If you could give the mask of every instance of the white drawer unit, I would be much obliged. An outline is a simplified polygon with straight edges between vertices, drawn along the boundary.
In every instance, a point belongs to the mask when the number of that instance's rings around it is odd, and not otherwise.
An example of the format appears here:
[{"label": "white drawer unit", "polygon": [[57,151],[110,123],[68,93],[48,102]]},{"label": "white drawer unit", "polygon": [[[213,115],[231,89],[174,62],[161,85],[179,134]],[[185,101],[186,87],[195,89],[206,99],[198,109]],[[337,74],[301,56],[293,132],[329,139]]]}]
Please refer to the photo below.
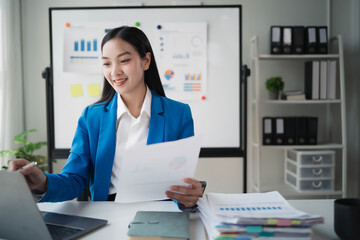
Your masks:
[{"label": "white drawer unit", "polygon": [[286,157],[300,165],[333,165],[335,162],[335,151],[331,150],[323,150],[309,151],[303,150],[299,151],[290,149],[292,150],[287,150]]},{"label": "white drawer unit", "polygon": [[304,179],[298,178],[288,171],[286,171],[285,178],[285,182],[291,186],[295,189],[300,192],[309,191],[333,191],[334,189],[334,179],[332,178],[322,178]]},{"label": "white drawer unit", "polygon": [[334,191],[335,167],[335,151],[331,150],[324,150],[312,151],[300,150],[302,151],[294,150],[287,150],[285,158],[285,182],[289,185],[295,189],[300,192],[307,191]]},{"label": "white drawer unit", "polygon": [[286,159],[285,164],[285,169],[290,172],[294,175],[299,178],[334,178],[334,165],[299,165],[292,161],[288,159]]}]

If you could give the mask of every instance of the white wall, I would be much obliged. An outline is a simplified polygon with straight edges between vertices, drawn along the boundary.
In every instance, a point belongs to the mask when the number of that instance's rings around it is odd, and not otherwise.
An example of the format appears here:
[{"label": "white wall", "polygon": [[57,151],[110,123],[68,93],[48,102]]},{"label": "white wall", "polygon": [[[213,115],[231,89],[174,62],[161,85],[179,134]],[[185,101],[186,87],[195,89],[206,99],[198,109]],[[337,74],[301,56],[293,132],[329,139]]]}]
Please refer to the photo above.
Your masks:
[{"label": "white wall", "polygon": [[360,171],[360,130],[359,126],[360,114],[360,96],[359,98],[360,85],[359,81],[360,77],[360,0],[354,0],[344,1],[332,0],[332,19],[331,23],[332,27],[332,32],[334,35],[341,34],[343,37],[345,62],[344,60],[345,70],[345,75],[346,113],[347,134],[348,160],[348,195],[352,197],[360,197],[360,179],[359,175]]},{"label": "white wall", "polygon": [[[46,109],[45,82],[41,77],[41,73],[50,63],[49,28],[48,7],[102,6],[111,6],[124,1],[104,0],[61,0],[22,0],[22,23],[24,64],[25,114],[26,129],[34,128],[38,129],[31,140],[45,140],[47,136],[46,121]],[[239,4],[243,5],[242,34],[243,64],[249,64],[249,39],[254,35],[258,35],[260,40],[260,52],[265,53],[269,52],[268,36],[271,25],[327,25],[327,0],[299,0],[204,0],[203,3],[207,5],[232,4]],[[202,158],[199,162],[196,177],[209,183],[207,190],[214,192],[243,192],[242,158]],[[337,22],[347,14],[349,9],[347,3],[345,8],[338,7],[345,1],[332,0],[337,7],[333,9],[333,21]],[[160,5],[171,4],[173,1],[157,0],[143,0],[144,5]],[[347,86],[356,86],[351,81],[355,82],[354,73],[349,72],[346,81]],[[350,31],[343,24],[347,20],[342,20],[336,29],[337,34],[343,31]],[[359,121],[359,110],[355,110],[355,115],[347,119],[353,124]],[[347,98],[347,106],[352,106],[360,101],[358,97]],[[55,171],[60,171],[65,161],[60,159],[54,167]],[[356,162],[359,156],[359,152],[352,148],[353,154],[349,154]],[[359,143],[358,134],[348,134],[352,139],[348,139],[349,144],[354,139]],[[345,51],[351,52],[352,46],[346,45]],[[345,35],[344,42],[353,41]],[[349,178],[349,185],[354,183]],[[353,176],[355,171],[350,171]],[[349,62],[345,58],[345,63]],[[46,154],[45,149],[42,154]],[[359,0],[351,0],[355,2]]]}]

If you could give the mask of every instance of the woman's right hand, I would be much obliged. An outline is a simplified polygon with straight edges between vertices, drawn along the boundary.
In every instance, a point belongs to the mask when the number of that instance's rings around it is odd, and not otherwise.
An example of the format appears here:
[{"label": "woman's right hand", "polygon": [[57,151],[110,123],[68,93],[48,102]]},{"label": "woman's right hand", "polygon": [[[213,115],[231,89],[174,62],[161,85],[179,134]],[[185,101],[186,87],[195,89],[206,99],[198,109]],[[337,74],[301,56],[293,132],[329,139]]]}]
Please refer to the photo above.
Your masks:
[{"label": "woman's right hand", "polygon": [[[25,177],[30,189],[32,190],[36,190],[42,193],[48,192],[47,191],[47,179],[46,175],[38,168],[36,167],[30,167],[20,170],[20,171]],[[20,169],[24,166],[30,163],[28,160],[24,159],[17,159],[9,162],[8,172],[9,171],[15,171]]]}]

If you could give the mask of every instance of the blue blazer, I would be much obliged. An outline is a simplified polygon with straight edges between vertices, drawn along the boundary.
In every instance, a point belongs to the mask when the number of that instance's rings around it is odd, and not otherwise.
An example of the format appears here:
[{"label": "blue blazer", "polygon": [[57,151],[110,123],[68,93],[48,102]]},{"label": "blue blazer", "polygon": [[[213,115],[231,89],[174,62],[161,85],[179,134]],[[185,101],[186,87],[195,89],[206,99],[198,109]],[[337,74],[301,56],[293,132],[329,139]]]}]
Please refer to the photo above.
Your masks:
[{"label": "blue blazer", "polygon": [[[48,183],[48,190],[40,202],[54,202],[70,200],[75,198],[81,194],[89,182],[92,201],[106,201],[108,197],[116,144],[117,99],[117,92],[112,100],[105,104],[97,104],[86,107],[78,121],[78,125],[67,162],[60,174],[46,174]],[[183,139],[194,135],[194,129],[190,106],[158,95],[152,91],[151,114],[147,144],[152,144]]]}]

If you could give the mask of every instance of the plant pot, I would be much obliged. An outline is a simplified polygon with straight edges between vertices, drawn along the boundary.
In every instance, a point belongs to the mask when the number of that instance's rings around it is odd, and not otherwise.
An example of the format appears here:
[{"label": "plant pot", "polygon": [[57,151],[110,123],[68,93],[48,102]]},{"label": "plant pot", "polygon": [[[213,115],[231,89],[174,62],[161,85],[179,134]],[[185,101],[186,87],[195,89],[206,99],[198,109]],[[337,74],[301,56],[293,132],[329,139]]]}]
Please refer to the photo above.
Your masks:
[{"label": "plant pot", "polygon": [[273,92],[274,91],[270,91],[268,92],[269,96],[269,99],[272,100],[278,100],[279,98],[279,91]]}]

